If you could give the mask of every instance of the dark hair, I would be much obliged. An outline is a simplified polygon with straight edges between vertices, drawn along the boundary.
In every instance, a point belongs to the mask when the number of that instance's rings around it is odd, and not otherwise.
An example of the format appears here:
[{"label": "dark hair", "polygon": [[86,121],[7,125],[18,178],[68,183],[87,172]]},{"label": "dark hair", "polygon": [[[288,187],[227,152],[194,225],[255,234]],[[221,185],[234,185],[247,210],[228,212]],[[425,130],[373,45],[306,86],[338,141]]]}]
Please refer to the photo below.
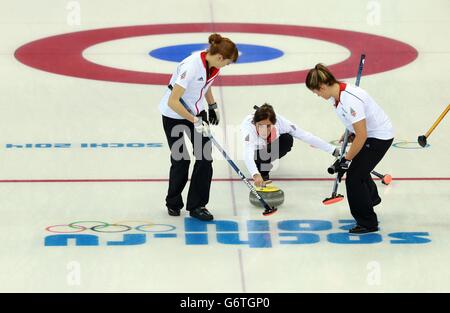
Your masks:
[{"label": "dark hair", "polygon": [[313,90],[317,90],[321,88],[319,87],[323,84],[330,86],[334,85],[335,83],[339,83],[334,76],[327,67],[326,67],[322,64],[320,63],[315,66],[315,68],[310,70],[307,75],[306,80],[306,85],[308,89]]},{"label": "dark hair", "polygon": [[269,119],[269,120],[272,124],[276,124],[276,115],[272,106],[266,103],[263,104],[263,105],[256,110],[253,119],[253,124],[255,124],[263,120]]},{"label": "dark hair", "polygon": [[206,51],[213,55],[220,54],[226,59],[231,59],[235,63],[238,58],[238,50],[235,44],[228,38],[222,37],[220,34],[214,33],[209,36],[208,41],[210,45],[209,49]]}]

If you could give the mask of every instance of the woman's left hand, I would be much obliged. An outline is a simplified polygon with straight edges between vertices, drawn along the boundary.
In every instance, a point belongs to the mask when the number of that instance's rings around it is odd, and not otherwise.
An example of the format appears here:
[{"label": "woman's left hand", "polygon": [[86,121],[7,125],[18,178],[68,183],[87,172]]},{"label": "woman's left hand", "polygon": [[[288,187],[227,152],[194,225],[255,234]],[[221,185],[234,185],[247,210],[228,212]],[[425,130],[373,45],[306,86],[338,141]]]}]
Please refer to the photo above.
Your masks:
[{"label": "woman's left hand", "polygon": [[218,125],[218,124],[220,120],[220,116],[218,108],[216,103],[212,103],[214,104],[209,105],[208,112],[208,119],[210,124],[213,125]]}]

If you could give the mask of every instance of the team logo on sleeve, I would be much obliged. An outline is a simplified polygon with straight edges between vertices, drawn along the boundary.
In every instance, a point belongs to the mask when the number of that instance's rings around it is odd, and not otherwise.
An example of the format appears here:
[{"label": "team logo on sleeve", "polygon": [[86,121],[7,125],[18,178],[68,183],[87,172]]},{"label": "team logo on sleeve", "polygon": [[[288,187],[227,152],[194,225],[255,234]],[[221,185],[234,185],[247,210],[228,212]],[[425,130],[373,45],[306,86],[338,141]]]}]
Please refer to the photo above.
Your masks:
[{"label": "team logo on sleeve", "polygon": [[184,71],[181,75],[180,77],[181,79],[185,79],[187,71]]},{"label": "team logo on sleeve", "polygon": [[353,117],[357,116],[356,115],[356,111],[352,108],[350,108],[350,112]]}]

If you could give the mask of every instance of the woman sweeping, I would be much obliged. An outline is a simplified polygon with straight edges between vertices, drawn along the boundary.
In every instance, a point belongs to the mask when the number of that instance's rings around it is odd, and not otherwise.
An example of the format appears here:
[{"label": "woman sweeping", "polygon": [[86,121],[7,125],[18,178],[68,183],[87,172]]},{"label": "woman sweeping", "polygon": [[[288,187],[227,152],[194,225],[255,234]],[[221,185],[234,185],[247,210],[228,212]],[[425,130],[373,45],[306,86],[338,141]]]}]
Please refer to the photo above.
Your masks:
[{"label": "woman sweeping", "polygon": [[330,102],[339,118],[347,129],[353,141],[348,151],[341,160],[336,169],[341,178],[346,171],[346,181],[347,197],[351,212],[357,223],[349,233],[360,234],[378,231],[378,219],[373,207],[382,202],[370,173],[382,159],[393,142],[394,132],[392,124],[389,118],[382,109],[368,93],[361,88],[338,81],[327,67],[321,64],[317,64],[314,69],[309,70],[306,80],[306,85],[312,92]]},{"label": "woman sweeping", "polygon": [[[206,208],[209,198],[211,181],[213,173],[212,164],[212,149],[211,142],[208,137],[209,131],[209,123],[217,125],[220,119],[219,112],[210,87],[217,76],[221,68],[237,61],[238,51],[235,44],[229,39],[217,34],[211,34],[208,39],[210,46],[206,51],[194,53],[181,62],[170,79],[170,85],[174,87],[171,92],[168,88],[160,103],[163,126],[171,153],[171,164],[169,178],[169,186],[166,198],[166,205],[170,216],[179,216],[183,205],[182,192],[188,180],[188,175],[190,160],[184,140],[183,133],[187,135],[194,147],[194,155],[196,159],[191,179],[187,200],[186,208],[192,217],[205,221],[212,220],[213,216]],[[181,104],[180,97],[185,101],[193,115]],[[205,109],[204,98],[209,106]]]}]

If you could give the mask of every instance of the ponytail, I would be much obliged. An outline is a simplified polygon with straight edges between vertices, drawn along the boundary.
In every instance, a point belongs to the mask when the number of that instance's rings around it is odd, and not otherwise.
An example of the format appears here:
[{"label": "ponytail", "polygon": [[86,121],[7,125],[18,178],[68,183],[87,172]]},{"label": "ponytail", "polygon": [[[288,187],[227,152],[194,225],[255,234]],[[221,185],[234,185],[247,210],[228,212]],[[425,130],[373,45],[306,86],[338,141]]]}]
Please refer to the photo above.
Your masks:
[{"label": "ponytail", "polygon": [[334,76],[327,67],[324,66],[324,65],[320,63],[316,65],[314,69],[311,69],[307,75],[306,80],[306,85],[308,89],[313,90],[319,90],[321,85],[324,84],[328,86],[331,86],[335,84],[335,83],[339,83]]},{"label": "ponytail", "polygon": [[222,37],[220,34],[214,33],[209,36],[208,41],[210,45],[207,51],[212,55],[220,54],[226,59],[231,59],[235,63],[238,58],[238,50],[234,42],[233,42],[228,38]]}]

